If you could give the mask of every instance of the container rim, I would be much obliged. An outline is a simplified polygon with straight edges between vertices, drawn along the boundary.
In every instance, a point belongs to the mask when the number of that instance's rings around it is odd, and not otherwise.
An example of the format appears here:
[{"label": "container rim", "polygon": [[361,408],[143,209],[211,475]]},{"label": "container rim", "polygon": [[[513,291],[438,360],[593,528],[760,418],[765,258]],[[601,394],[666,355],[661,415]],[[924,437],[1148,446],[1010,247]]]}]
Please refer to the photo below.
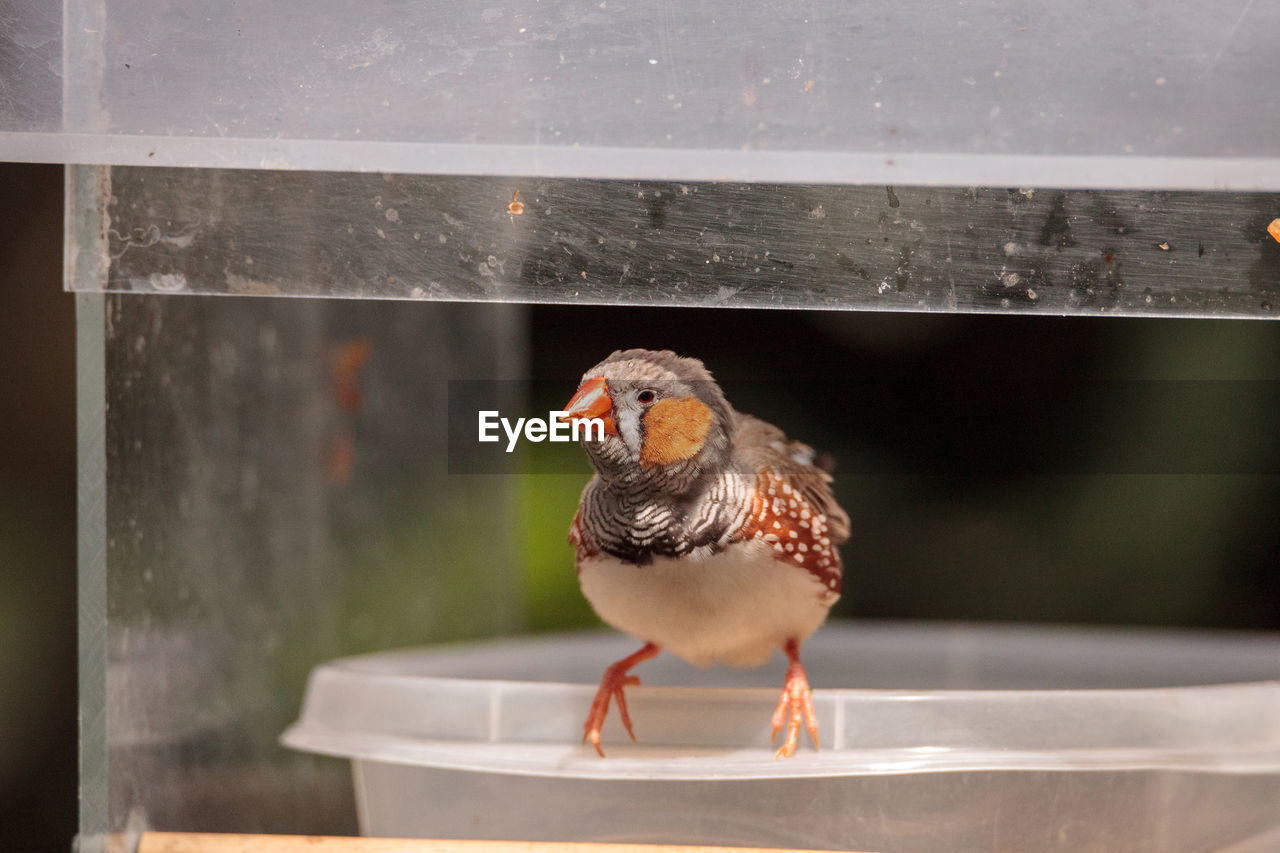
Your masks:
[{"label": "container rim", "polygon": [[[767,724],[778,695],[768,672],[743,687],[671,685],[628,688],[628,702],[640,742],[632,745],[612,714],[604,729],[606,760],[580,744],[581,719],[595,692],[594,679],[579,677],[586,667],[602,668],[634,644],[626,638],[590,633],[492,641],[446,648],[401,650],[336,660],[313,670],[300,718],[280,739],[290,748],[357,760],[526,776],[627,780],[739,780],[974,771],[1101,771],[1156,770],[1244,774],[1280,773],[1280,636],[1194,632],[892,624],[831,625],[811,641],[816,661],[809,680],[840,657],[856,661],[897,644],[896,665],[914,658],[928,679],[927,662],[942,663],[938,683],[953,685],[1021,677],[1017,667],[1040,664],[1073,684],[1109,651],[1114,671],[1146,672],[1136,686],[991,687],[815,687],[813,696],[824,743],[816,753],[806,744],[792,760],[774,761]],[[1179,683],[1160,685],[1163,668],[1183,656],[1189,669]],[[669,669],[657,674],[697,683],[702,671]]]}]

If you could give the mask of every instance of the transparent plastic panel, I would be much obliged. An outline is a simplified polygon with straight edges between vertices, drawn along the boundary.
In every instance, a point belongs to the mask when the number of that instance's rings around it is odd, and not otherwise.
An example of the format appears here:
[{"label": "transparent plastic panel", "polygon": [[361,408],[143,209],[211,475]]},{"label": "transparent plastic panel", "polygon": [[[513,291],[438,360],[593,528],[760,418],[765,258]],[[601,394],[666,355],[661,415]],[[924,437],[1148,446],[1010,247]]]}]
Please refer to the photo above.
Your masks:
[{"label": "transparent plastic panel", "polygon": [[1267,229],[1280,212],[1280,194],[690,183],[171,169],[77,168],[77,203],[100,207],[76,215],[103,223],[97,245],[106,273],[72,285],[83,290],[529,302],[1150,316],[1275,317],[1280,283],[1280,242]]},{"label": "transparent plastic panel", "polygon": [[1280,9],[1270,2],[1170,0],[1144,4],[1029,2],[950,3],[933,0],[739,4],[731,0],[676,5],[597,0],[523,1],[494,6],[442,2],[292,3],[171,2],[71,0],[66,4],[68,133],[61,136],[44,69],[57,46],[24,25],[0,30],[0,62],[24,73],[12,76],[12,107],[0,114],[0,154],[80,162],[600,177],[921,184],[1020,184],[1168,188],[1280,189],[1280,96],[1276,92]]},{"label": "transparent plastic panel", "polygon": [[85,294],[77,296],[77,593],[79,740],[79,820],[81,848],[86,853],[98,853],[106,848],[108,780],[106,730],[107,605],[105,403],[104,295]]},{"label": "transparent plastic panel", "polygon": [[[82,417],[103,429],[100,528],[84,529],[103,548],[83,562],[82,610],[85,741],[83,843],[93,845],[106,832],[158,829],[343,833],[354,829],[354,811],[345,767],[288,753],[277,744],[313,665],[336,654],[507,632],[519,626],[523,587],[512,539],[515,526],[509,478],[448,475],[444,418],[448,380],[458,375],[512,377],[525,370],[525,322],[519,306],[362,303],[316,300],[202,299],[117,294],[89,299],[81,326],[82,378],[98,364],[102,397],[81,400]],[[91,452],[93,429],[85,427],[85,448]],[[92,329],[94,303],[101,326]]]},{"label": "transparent plastic panel", "polygon": [[[63,18],[61,4],[45,2],[7,2],[0,16],[0,138],[7,132],[54,132],[63,128],[62,101],[63,85],[62,26]],[[0,152],[5,147],[0,141]]]},{"label": "transparent plastic panel", "polygon": [[6,4],[0,15],[0,159],[9,160],[3,153],[11,141],[17,144],[17,133],[54,133],[63,129],[63,10],[59,3],[19,2]]},{"label": "transparent plastic panel", "polygon": [[[672,6],[627,2],[521,0],[492,7],[442,2],[311,5],[305,16],[295,4],[169,3],[161,15],[147,0],[124,0],[107,9],[102,105],[111,132],[156,135],[332,139],[545,146],[843,151],[1189,156],[1280,156],[1280,98],[1269,84],[1279,67],[1272,39],[1280,28],[1280,11],[1273,4],[1165,2],[1124,7],[1102,1],[1064,7],[1050,0],[1027,3],[851,2],[767,3],[746,9],[731,0]],[[1249,96],[1219,97],[1244,83]]]}]

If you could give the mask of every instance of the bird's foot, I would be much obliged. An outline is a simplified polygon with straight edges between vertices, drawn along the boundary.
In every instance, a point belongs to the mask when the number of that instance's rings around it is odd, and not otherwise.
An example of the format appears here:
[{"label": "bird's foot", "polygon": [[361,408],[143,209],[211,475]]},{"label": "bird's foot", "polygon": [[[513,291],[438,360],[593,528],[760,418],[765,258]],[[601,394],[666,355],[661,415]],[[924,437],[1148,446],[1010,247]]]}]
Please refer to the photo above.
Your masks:
[{"label": "bird's foot", "polygon": [[624,687],[640,685],[640,679],[636,676],[628,676],[617,670],[616,664],[606,670],[591,706],[584,728],[583,744],[590,742],[600,756],[605,757],[601,744],[601,730],[605,720],[611,698],[616,700],[622,724],[634,743],[635,739],[625,700]]},{"label": "bird's foot", "polygon": [[649,643],[636,653],[613,664],[606,669],[592,703],[584,728],[583,744],[590,742],[600,756],[604,757],[601,741],[601,730],[605,721],[611,699],[616,701],[621,721],[632,741],[636,741],[626,703],[624,689],[628,686],[638,686],[641,680],[627,671],[640,662],[655,656],[659,653],[659,646]]},{"label": "bird's foot", "polygon": [[804,670],[798,658],[798,644],[790,640],[784,648],[790,660],[784,685],[778,705],[772,719],[771,743],[775,742],[780,731],[785,727],[787,731],[785,740],[775,754],[775,759],[794,756],[797,748],[802,723],[811,736],[815,749],[819,747],[817,720],[812,700],[812,693]]}]

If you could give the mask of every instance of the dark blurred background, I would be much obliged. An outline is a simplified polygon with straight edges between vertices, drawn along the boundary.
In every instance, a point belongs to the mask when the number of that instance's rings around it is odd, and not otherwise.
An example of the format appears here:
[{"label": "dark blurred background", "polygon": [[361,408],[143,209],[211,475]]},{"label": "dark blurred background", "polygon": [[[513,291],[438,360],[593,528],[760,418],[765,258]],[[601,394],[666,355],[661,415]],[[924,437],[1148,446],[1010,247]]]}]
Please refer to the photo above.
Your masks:
[{"label": "dark blurred background", "polygon": [[0,399],[4,400],[0,426],[0,623],[0,801],[4,802],[5,845],[14,850],[68,851],[76,826],[77,785],[75,561],[76,557],[74,345],[74,299],[62,290],[62,167],[0,164],[0,336]]},{"label": "dark blurred background", "polygon": [[[735,406],[773,421],[837,459],[837,493],[854,519],[855,538],[845,552],[850,582],[837,615],[852,617],[1026,621],[1274,630],[1280,628],[1279,442],[1280,324],[1272,322],[1102,319],[539,306],[531,309],[531,369],[555,388],[534,410],[559,406],[582,371],[618,346],[668,347],[701,357],[724,383]],[[66,850],[76,829],[74,304],[61,286],[62,168],[0,164],[2,306],[0,313],[0,390],[5,401],[0,459],[0,727],[0,774],[8,843],[21,850]],[[564,529],[585,475],[530,474],[523,489],[529,584],[525,624],[536,630],[592,623],[567,564]]]}]

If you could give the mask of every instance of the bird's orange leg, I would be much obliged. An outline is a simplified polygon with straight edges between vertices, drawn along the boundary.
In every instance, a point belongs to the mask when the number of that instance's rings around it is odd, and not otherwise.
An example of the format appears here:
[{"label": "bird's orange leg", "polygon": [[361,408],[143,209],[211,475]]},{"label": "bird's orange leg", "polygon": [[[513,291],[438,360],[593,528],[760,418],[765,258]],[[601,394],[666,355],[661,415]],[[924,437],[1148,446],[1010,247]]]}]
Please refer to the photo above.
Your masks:
[{"label": "bird's orange leg", "polygon": [[605,671],[589,712],[584,728],[583,744],[590,741],[600,756],[605,757],[601,745],[601,729],[605,720],[611,698],[616,699],[621,721],[632,740],[636,740],[627,709],[624,693],[625,686],[639,686],[639,677],[627,674],[632,667],[659,654],[660,646],[650,642],[633,654],[609,666]]},{"label": "bird's orange leg", "polygon": [[783,648],[790,662],[780,700],[772,719],[771,744],[775,741],[778,734],[785,725],[787,729],[786,739],[775,755],[775,759],[794,756],[798,743],[802,722],[812,738],[816,750],[819,746],[817,722],[812,700],[812,691],[808,683],[804,669],[799,660],[799,643],[794,639],[789,639]]}]

